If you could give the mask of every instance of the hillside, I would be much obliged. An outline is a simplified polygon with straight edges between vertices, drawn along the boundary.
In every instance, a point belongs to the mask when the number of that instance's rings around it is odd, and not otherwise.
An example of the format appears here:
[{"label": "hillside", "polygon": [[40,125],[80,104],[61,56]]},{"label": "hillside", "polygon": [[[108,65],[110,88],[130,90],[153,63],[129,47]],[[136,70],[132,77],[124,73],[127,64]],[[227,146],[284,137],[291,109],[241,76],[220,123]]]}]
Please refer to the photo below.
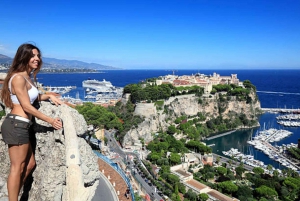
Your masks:
[{"label": "hillside", "polygon": [[[113,67],[95,63],[89,63],[76,60],[70,60],[51,58],[43,57],[43,62],[44,62],[43,66],[44,68],[59,69],[64,69],[68,68],[75,69],[79,69],[85,68],[85,69],[104,70],[112,70],[121,69],[119,68]],[[0,54],[0,64],[11,64],[12,60],[13,59],[5,55]]]},{"label": "hillside", "polygon": [[12,62],[12,58],[9,57],[5,55],[0,54],[0,64],[10,64]]}]

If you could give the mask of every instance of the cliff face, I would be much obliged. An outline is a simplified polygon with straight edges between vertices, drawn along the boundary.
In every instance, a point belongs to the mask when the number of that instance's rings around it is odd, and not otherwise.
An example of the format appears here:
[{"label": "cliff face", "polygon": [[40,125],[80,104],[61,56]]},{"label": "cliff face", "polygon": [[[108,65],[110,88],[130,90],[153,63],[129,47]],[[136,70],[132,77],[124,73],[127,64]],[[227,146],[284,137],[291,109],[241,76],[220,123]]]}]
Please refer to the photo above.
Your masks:
[{"label": "cliff face", "polygon": [[[203,100],[199,104],[199,98],[194,95],[184,95],[170,98],[164,102],[164,106],[158,111],[153,103],[140,103],[136,105],[135,111],[135,115],[140,115],[145,117],[145,120],[136,128],[131,129],[125,136],[123,143],[125,145],[132,145],[139,138],[144,138],[145,142],[153,140],[152,134],[161,130],[167,131],[166,130],[172,123],[176,118],[184,115],[188,116],[192,116],[196,115],[200,112],[206,116],[206,120],[210,120],[212,117],[216,117],[219,115],[220,103],[218,100],[218,94],[212,97],[200,98]],[[220,104],[223,108],[222,115],[223,118],[231,118],[232,112],[239,114],[245,114],[248,119],[256,118],[256,111],[261,111],[260,102],[256,99],[256,95],[253,91],[250,96],[253,101],[247,105],[246,101],[239,101],[235,100],[235,97],[231,97],[230,99]]]},{"label": "cliff face", "polygon": [[[87,126],[83,116],[73,109],[67,106],[55,106],[47,102],[42,102],[39,110],[52,117],[58,117],[62,118],[64,125],[64,129],[59,130],[55,130],[45,122],[37,119],[34,128],[36,140],[34,140],[33,148],[35,153],[36,164],[36,168],[24,187],[24,198],[28,194],[28,201],[44,200],[46,201],[53,200],[57,201],[64,200],[91,200],[98,185],[100,174],[97,162],[98,159],[84,139],[80,138],[87,130]],[[2,135],[0,135],[0,187],[0,197],[7,197],[7,191],[6,182],[9,171],[10,160],[9,159],[7,147],[2,139]],[[74,163],[67,154],[71,154],[76,160]]]}]

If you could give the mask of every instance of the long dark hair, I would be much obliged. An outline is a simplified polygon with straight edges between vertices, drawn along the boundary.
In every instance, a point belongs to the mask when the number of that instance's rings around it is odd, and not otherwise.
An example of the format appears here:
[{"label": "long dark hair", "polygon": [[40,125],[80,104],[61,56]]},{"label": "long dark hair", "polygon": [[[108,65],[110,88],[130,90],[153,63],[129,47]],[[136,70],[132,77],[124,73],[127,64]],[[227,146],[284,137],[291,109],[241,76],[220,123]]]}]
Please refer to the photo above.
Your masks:
[{"label": "long dark hair", "polygon": [[39,71],[40,71],[42,64],[41,52],[37,46],[27,43],[20,45],[19,47],[14,58],[11,66],[7,73],[7,75],[4,81],[1,93],[1,99],[2,101],[7,107],[12,108],[13,104],[10,97],[10,92],[8,87],[8,83],[13,74],[20,72],[23,72],[28,70],[28,64],[33,55],[33,54],[32,50],[35,49],[39,52],[40,56],[40,60],[39,64],[37,68],[33,70],[33,76],[35,83],[36,81],[36,76]]}]

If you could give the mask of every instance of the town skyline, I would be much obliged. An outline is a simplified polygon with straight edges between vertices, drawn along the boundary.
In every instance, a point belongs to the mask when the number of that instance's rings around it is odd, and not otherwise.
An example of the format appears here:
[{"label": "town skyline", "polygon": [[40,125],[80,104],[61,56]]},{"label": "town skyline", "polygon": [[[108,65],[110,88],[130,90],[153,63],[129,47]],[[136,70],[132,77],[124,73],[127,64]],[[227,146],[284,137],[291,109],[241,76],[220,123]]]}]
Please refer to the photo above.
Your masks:
[{"label": "town skyline", "polygon": [[[193,69],[197,68],[210,69],[300,69],[300,59],[298,55],[300,51],[300,2],[292,0],[286,2],[280,1],[207,1],[203,0],[177,1],[96,1],[88,1],[84,3],[80,1],[75,1],[70,4],[66,2],[54,1],[49,2],[29,3],[18,0],[13,2],[7,1],[0,3],[3,8],[1,20],[0,54],[13,57],[19,45],[28,42],[35,44],[40,48],[44,57],[80,61],[105,65],[126,69]],[[24,14],[24,10],[28,10],[30,14]]]}]

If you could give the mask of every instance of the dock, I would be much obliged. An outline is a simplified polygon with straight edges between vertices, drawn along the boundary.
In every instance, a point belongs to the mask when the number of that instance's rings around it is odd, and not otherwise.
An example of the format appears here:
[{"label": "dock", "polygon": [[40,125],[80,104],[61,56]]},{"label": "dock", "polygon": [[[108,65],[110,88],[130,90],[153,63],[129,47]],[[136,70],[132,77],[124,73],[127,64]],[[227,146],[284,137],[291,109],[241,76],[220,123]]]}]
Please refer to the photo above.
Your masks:
[{"label": "dock", "polygon": [[295,109],[279,108],[261,108],[261,110],[265,112],[280,113],[295,113],[300,114],[300,109],[298,108],[299,109]]}]

